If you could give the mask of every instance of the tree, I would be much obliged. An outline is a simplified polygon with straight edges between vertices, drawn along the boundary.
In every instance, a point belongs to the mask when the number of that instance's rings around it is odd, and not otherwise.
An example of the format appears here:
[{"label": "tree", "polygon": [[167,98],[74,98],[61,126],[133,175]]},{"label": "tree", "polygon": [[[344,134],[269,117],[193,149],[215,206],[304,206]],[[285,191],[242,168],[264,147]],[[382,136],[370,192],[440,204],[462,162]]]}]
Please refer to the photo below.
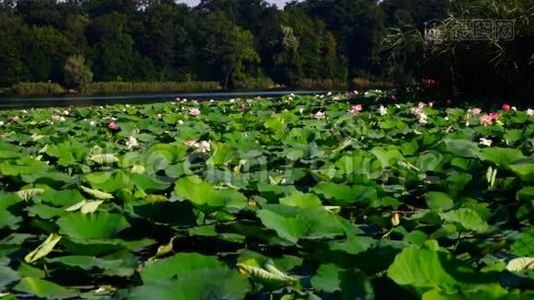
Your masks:
[{"label": "tree", "polygon": [[157,71],[157,76],[154,80],[184,80],[185,74],[191,72],[189,64],[195,52],[187,27],[190,20],[190,8],[184,5],[180,5],[171,0],[159,0],[147,2],[145,8],[139,16],[139,26],[133,29],[132,37],[135,41],[135,45],[141,54],[152,60]]},{"label": "tree", "polygon": [[56,82],[61,82],[63,75],[63,67],[67,57],[75,52],[75,45],[59,30],[52,27],[23,27],[22,36],[20,37],[21,45],[20,52],[22,62],[24,66],[23,71],[23,76],[22,80],[27,81],[39,82],[50,80]]},{"label": "tree", "polygon": [[16,13],[24,19],[26,23],[30,25],[45,26],[51,26],[56,28],[60,28],[63,22],[63,17],[59,9],[58,0],[18,0],[16,6]]},{"label": "tree", "polygon": [[386,75],[392,78],[398,83],[404,86],[408,85],[412,85],[416,83],[422,66],[424,49],[424,43],[422,35],[413,25],[407,24],[401,24],[400,26],[388,28],[384,37],[383,44],[383,53],[385,57]]},{"label": "tree", "polygon": [[363,72],[373,72],[379,65],[379,52],[384,29],[385,14],[376,1],[368,0],[309,0],[302,2],[292,2],[286,9],[293,7],[302,7],[312,17],[318,17],[326,23],[328,30],[334,33],[338,44],[338,56],[342,61],[345,57],[348,62],[349,76],[353,77],[358,75]]},{"label": "tree", "polygon": [[73,88],[82,88],[86,86],[91,83],[93,78],[93,74],[89,68],[85,63],[85,58],[80,55],[69,56],[65,64],[64,71],[64,83],[66,87]]},{"label": "tree", "polygon": [[88,40],[94,51],[93,62],[93,70],[95,74],[95,79],[102,81],[143,80],[149,76],[148,74],[153,71],[152,61],[146,59],[136,51],[134,42],[131,36],[127,31],[127,16],[116,12],[113,12],[106,15],[103,15],[95,19],[87,31]]},{"label": "tree", "polygon": [[22,79],[23,65],[20,55],[20,39],[23,23],[19,18],[8,14],[0,13],[0,86],[9,86],[18,82]]},{"label": "tree", "polygon": [[[440,28],[444,37],[443,41],[431,44],[429,48],[429,55],[434,63],[433,65],[428,64],[428,71],[443,76],[439,79],[447,80],[470,96],[481,96],[485,98],[496,98],[501,101],[508,100],[524,99],[529,101],[534,93],[534,84],[532,80],[534,76],[534,13],[533,15],[534,0],[512,0],[508,1],[488,0],[478,0],[474,1],[456,1],[451,16],[444,20]],[[487,37],[478,39],[459,39],[453,33],[457,31],[463,20],[471,20],[474,19],[497,20],[515,20],[514,24],[504,25],[514,29],[508,32],[514,34],[507,38],[491,35]],[[440,65],[446,66],[448,73],[438,72],[435,67],[436,63]]]},{"label": "tree", "polygon": [[249,75],[258,75],[258,66],[260,62],[260,58],[255,48],[254,37],[249,31],[244,30],[233,23],[221,12],[216,12],[205,15],[200,15],[203,21],[197,29],[197,35],[196,44],[198,51],[197,62],[197,66],[202,66],[198,70],[200,73],[209,78],[218,80],[222,82],[225,88],[232,86],[237,81],[246,80]]}]

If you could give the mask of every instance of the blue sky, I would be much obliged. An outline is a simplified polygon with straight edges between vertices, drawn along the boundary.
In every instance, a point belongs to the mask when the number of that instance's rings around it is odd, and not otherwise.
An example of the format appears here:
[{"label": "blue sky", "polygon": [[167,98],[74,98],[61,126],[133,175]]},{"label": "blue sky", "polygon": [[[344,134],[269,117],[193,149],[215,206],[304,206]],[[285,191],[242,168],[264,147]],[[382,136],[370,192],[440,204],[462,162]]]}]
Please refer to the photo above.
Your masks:
[{"label": "blue sky", "polygon": [[[289,0],[268,0],[266,1],[277,5],[278,7],[283,8],[285,4],[286,3],[291,1]],[[178,2],[186,3],[192,6],[196,5],[201,1],[199,0],[179,0]]]}]

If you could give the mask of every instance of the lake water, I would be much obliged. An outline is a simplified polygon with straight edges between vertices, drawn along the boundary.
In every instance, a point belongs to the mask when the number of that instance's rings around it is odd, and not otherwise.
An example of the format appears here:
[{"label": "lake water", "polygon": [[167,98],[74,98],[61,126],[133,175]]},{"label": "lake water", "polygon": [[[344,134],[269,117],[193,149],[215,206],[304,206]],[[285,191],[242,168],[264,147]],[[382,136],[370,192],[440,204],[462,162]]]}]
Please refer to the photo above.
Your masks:
[{"label": "lake water", "polygon": [[122,104],[144,104],[171,101],[177,98],[193,100],[228,99],[235,98],[272,97],[278,97],[292,93],[299,95],[306,95],[327,93],[324,91],[314,91],[307,90],[303,91],[267,91],[245,92],[228,92],[184,93],[135,94],[113,95],[89,96],[73,96],[51,97],[10,97],[0,98],[0,109],[16,109],[63,106],[84,106],[99,105]]}]

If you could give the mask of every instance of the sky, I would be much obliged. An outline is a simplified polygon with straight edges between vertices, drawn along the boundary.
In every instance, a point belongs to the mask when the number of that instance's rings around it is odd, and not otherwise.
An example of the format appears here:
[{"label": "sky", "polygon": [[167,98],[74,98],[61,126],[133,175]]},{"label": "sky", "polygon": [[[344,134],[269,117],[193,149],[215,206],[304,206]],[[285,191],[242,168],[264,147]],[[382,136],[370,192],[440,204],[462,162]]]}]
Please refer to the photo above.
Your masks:
[{"label": "sky", "polygon": [[[291,1],[289,0],[267,0],[267,2],[275,4],[280,8],[283,8],[285,4],[286,3]],[[197,5],[200,1],[201,0],[179,0],[178,2],[186,3],[187,4],[191,6],[193,6]]]}]

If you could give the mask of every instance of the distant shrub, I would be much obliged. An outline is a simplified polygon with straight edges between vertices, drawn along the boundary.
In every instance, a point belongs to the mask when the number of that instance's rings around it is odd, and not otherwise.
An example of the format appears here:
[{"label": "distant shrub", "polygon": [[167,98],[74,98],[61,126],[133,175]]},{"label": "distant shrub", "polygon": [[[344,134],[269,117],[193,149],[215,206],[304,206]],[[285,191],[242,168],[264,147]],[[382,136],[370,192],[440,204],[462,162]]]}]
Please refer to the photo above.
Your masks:
[{"label": "distant shrub", "polygon": [[320,90],[318,89],[327,90],[344,90],[348,89],[348,84],[345,80],[333,79],[301,79],[298,83],[298,88],[302,89],[313,90]]},{"label": "distant shrub", "polygon": [[90,83],[82,89],[82,93],[87,94],[112,94],[131,93],[162,92],[180,92],[203,91],[212,91],[221,89],[219,82],[211,81],[189,81],[187,82],[98,82]]},{"label": "distant shrub", "polygon": [[66,62],[64,68],[64,82],[67,87],[72,88],[78,88],[87,86],[93,79],[93,74],[90,69],[85,63],[85,58],[80,55],[75,55],[69,57]]},{"label": "distant shrub", "polygon": [[56,83],[42,82],[23,82],[15,85],[10,89],[10,93],[15,95],[22,96],[37,96],[56,95],[60,95],[65,93],[65,89],[60,85]]}]

